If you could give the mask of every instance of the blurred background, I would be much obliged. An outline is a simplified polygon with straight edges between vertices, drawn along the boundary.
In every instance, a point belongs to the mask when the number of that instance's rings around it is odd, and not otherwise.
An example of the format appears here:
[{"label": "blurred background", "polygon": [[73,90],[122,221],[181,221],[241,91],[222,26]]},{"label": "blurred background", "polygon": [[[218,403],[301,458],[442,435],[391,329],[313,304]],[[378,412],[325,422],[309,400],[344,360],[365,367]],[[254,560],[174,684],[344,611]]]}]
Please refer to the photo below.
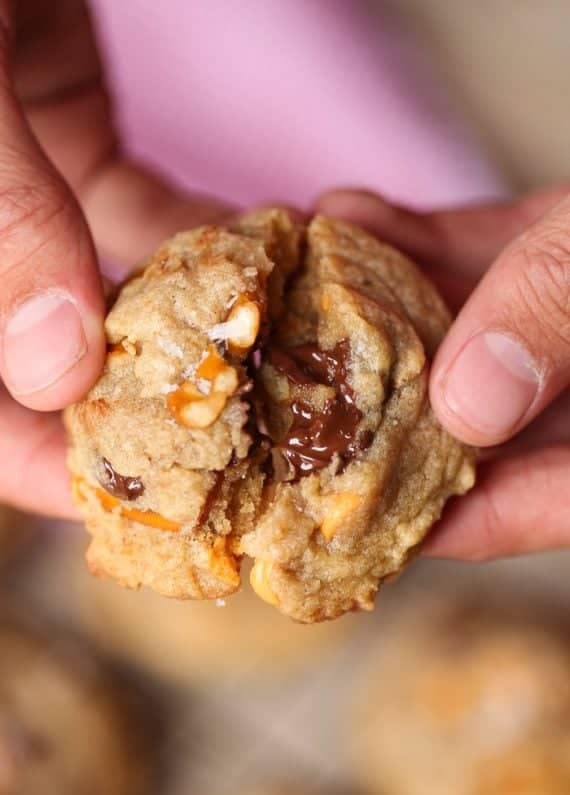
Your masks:
[{"label": "blurred background", "polygon": [[[567,178],[570,172],[570,151],[567,144],[570,133],[570,116],[566,99],[570,92],[570,73],[568,61],[568,31],[570,27],[570,5],[564,0],[548,0],[538,3],[527,0],[480,0],[476,3],[454,2],[450,0],[390,0],[391,11],[400,17],[429,51],[460,112],[478,131],[481,139],[496,158],[516,189],[522,190]],[[373,1],[370,7],[375,11],[380,4]]]},{"label": "blurred background", "polygon": [[[570,791],[570,649],[568,629],[570,551],[478,566],[419,560],[400,580],[380,593],[376,612],[315,627],[298,627],[246,592],[222,605],[178,603],[89,578],[82,559],[87,538],[81,527],[48,523],[3,511],[0,524],[0,795],[146,795],[241,795],[432,795],[567,795]],[[448,0],[336,0],[171,2],[94,0],[93,8],[126,148],[184,187],[220,194],[242,204],[281,199],[307,207],[319,191],[338,184],[363,185],[421,207],[498,197],[566,178],[570,169],[569,3],[563,1],[487,0],[463,4]]]},{"label": "blurred background", "polygon": [[349,615],[325,625],[297,626],[246,589],[224,604],[175,602],[148,592],[132,592],[88,575],[83,557],[87,541],[81,526],[30,525],[30,520],[13,515],[3,527],[20,543],[3,548],[0,576],[0,792],[4,795],[76,795],[192,795],[466,795],[566,795],[570,790],[570,587],[568,583],[569,552],[482,565],[418,560],[397,582],[381,589],[374,614]]}]

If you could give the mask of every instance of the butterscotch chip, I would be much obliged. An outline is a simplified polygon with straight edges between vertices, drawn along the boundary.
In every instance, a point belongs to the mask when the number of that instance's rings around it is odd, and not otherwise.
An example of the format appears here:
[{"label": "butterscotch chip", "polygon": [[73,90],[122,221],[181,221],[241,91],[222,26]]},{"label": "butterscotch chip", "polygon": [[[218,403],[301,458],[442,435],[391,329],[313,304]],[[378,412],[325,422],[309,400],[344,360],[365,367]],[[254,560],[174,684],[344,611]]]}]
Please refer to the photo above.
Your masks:
[{"label": "butterscotch chip", "polygon": [[[311,622],[334,618],[354,609],[371,609],[380,582],[399,570],[439,516],[449,496],[466,492],[474,483],[473,455],[441,429],[428,404],[427,387],[429,362],[451,319],[433,287],[404,256],[349,225],[319,217],[303,226],[282,210],[252,212],[231,226],[201,228],[166,241],[137,278],[125,284],[105,323],[111,351],[104,374],[85,401],[67,410],[71,471],[82,483],[81,507],[93,539],[88,555],[90,569],[132,587],[147,585],[164,594],[181,598],[223,598],[240,587],[239,566],[244,554],[260,562],[252,578],[261,596],[298,621]],[[121,503],[117,506],[100,497],[101,488]],[[220,539],[225,539],[223,565],[218,554]]]},{"label": "butterscotch chip", "polygon": [[218,418],[225,407],[228,395],[224,392],[213,392],[207,395],[197,394],[194,387],[184,384],[174,394],[169,396],[167,403],[169,409],[176,420],[186,427],[192,429],[205,429],[211,426]]},{"label": "butterscotch chip", "polygon": [[274,564],[258,559],[257,559],[250,573],[250,584],[256,594],[264,601],[274,606],[279,606],[278,598],[272,590],[270,585],[271,569]]},{"label": "butterscotch chip", "polygon": [[393,795],[562,795],[570,791],[570,646],[567,630],[548,625],[548,614],[530,617],[527,610],[506,609],[501,603],[469,602],[456,593],[444,601],[417,600],[383,632],[382,645],[372,655],[369,674],[363,683],[362,702],[351,732],[356,775],[365,793]]},{"label": "butterscotch chip", "polygon": [[351,523],[351,518],[360,505],[361,499],[358,494],[345,493],[332,495],[325,503],[325,516],[322,522],[320,529],[325,537],[330,541],[337,533],[342,532],[343,525],[349,527]]},{"label": "butterscotch chip", "polygon": [[235,349],[247,350],[255,343],[260,329],[260,308],[256,303],[239,297],[234,307],[230,310],[227,322],[211,332],[211,336],[226,342]]}]

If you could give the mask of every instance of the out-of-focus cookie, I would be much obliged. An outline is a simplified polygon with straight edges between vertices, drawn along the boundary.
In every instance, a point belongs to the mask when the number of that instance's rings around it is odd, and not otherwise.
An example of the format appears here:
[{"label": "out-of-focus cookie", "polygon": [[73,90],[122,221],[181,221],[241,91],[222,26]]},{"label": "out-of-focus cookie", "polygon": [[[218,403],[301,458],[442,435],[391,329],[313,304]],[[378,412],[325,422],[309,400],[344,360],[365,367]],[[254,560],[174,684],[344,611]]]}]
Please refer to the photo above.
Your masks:
[{"label": "out-of-focus cookie", "polygon": [[294,675],[323,655],[333,655],[354,628],[354,621],[328,622],[311,628],[296,624],[276,613],[246,589],[230,599],[216,603],[167,600],[149,590],[139,592],[118,588],[115,583],[92,578],[79,563],[78,554],[65,553],[57,564],[57,572],[64,566],[71,575],[69,590],[77,607],[83,628],[100,646],[116,656],[153,674],[182,685],[227,681],[229,676],[245,683],[270,683]]},{"label": "out-of-focus cookie", "polygon": [[275,784],[255,785],[252,789],[248,788],[242,795],[292,795],[293,792],[296,795],[303,795],[304,790],[296,783],[294,784]]},{"label": "out-of-focus cookie", "polygon": [[60,636],[48,637],[29,628],[18,620],[1,616],[0,621],[0,794],[5,795],[77,795],[82,792],[97,795],[144,795],[153,791],[149,747],[143,742],[140,716],[135,717],[127,703],[124,689],[110,675],[102,665],[75,642],[62,640]]},{"label": "out-of-focus cookie", "polygon": [[10,555],[14,545],[17,545],[17,536],[15,530],[15,513],[4,506],[0,505],[0,566],[4,559]]},{"label": "out-of-focus cookie", "polygon": [[364,691],[364,703],[358,713],[353,735],[357,775],[368,792],[395,795],[560,795],[570,792],[570,644],[566,632],[497,605],[484,607],[458,600],[453,603],[412,604],[407,617],[399,616],[392,629],[385,633]]},{"label": "out-of-focus cookie", "polygon": [[33,534],[29,518],[5,506],[0,505],[0,568],[7,563],[11,561],[18,552],[30,541]]},{"label": "out-of-focus cookie", "polygon": [[250,582],[259,596],[301,622],[331,619],[355,609],[371,609],[379,583],[399,571],[439,516],[448,497],[468,491],[474,480],[472,454],[443,431],[430,409],[427,392],[428,364],[451,319],[435,289],[404,256],[350,225],[318,217],[305,226],[281,210],[256,212],[227,227],[207,227],[167,240],[138,276],[124,286],[105,323],[110,348],[103,376],[86,399],[66,412],[75,495],[93,539],[88,555],[90,569],[134,588],[144,584],[163,594],[181,598],[225,598],[240,587],[240,562],[245,554],[254,559]]}]

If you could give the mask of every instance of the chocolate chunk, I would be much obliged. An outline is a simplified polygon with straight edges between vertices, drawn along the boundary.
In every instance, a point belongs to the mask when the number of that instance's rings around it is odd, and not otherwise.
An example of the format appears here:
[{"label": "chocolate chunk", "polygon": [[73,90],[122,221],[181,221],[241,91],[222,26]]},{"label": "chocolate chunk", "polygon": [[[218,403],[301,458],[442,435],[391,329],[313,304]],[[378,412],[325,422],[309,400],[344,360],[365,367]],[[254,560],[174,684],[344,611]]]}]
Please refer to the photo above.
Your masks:
[{"label": "chocolate chunk", "polygon": [[277,370],[285,374],[291,382],[300,385],[306,385],[323,384],[351,390],[346,381],[347,375],[347,361],[350,355],[350,347],[347,340],[343,340],[336,345],[333,351],[324,351],[311,343],[286,350],[275,348],[268,351],[269,361]]},{"label": "chocolate chunk", "polygon": [[101,484],[107,492],[116,497],[123,500],[133,501],[144,494],[145,488],[140,478],[120,475],[116,472],[111,464],[107,459],[103,458],[104,479]]},{"label": "chocolate chunk", "polygon": [[293,420],[288,432],[280,447],[285,458],[294,469],[297,478],[327,467],[336,453],[344,465],[370,444],[372,437],[370,433],[357,436],[357,430],[362,414],[355,404],[354,393],[347,380],[347,365],[350,355],[349,341],[343,340],[331,351],[324,351],[313,345],[304,345],[286,350],[274,348],[267,351],[267,358],[274,368],[285,375],[293,384],[308,386],[319,384],[335,387],[336,393],[334,399],[328,400],[323,409],[316,409],[304,400],[295,400],[291,405]]}]

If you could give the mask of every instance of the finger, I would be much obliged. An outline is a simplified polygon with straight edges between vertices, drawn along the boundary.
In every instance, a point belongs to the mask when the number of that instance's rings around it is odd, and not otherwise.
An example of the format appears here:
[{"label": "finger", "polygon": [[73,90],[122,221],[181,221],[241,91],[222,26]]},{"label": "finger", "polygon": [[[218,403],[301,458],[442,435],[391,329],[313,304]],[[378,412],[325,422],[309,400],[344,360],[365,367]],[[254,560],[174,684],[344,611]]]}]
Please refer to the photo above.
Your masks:
[{"label": "finger", "polygon": [[427,556],[475,560],[482,560],[570,546],[570,490],[568,486],[568,474],[570,470],[570,447],[553,447],[523,456],[488,463],[481,466],[477,486],[472,492],[451,504],[443,519],[425,545],[424,552]]},{"label": "finger", "polygon": [[559,396],[531,423],[513,438],[504,444],[491,448],[487,448],[483,451],[493,458],[499,456],[503,457],[528,452],[554,444],[570,444],[570,390]]},{"label": "finger", "polygon": [[147,169],[123,157],[112,119],[112,110],[86,4],[80,0],[60,0],[59,13],[53,13],[53,0],[20,0],[18,5],[19,33],[15,74],[19,94],[26,110],[28,121],[49,157],[74,190],[86,215],[108,276],[117,282],[132,265],[150,253],[164,238],[181,229],[217,220],[230,209],[211,198],[183,195]]},{"label": "finger", "polygon": [[0,284],[0,375],[14,396],[23,404],[41,410],[57,409],[83,395],[95,379],[102,364],[104,349],[102,322],[103,300],[94,251],[89,232],[79,209],[67,186],[45,157],[29,128],[7,79],[9,42],[6,33],[0,40]]},{"label": "finger", "polygon": [[76,93],[60,95],[54,86],[54,95],[39,103],[28,101],[27,108],[29,121],[47,153],[67,179],[77,195],[97,246],[105,275],[114,281],[120,281],[135,263],[147,256],[163,240],[178,231],[202,224],[216,223],[235,209],[230,205],[210,197],[190,196],[176,189],[150,170],[123,157],[110,121],[109,101],[103,83],[97,79],[85,84],[85,89]]},{"label": "finger", "polygon": [[208,197],[189,196],[177,191],[155,174],[141,166],[118,157],[113,156],[97,170],[81,188],[79,197],[102,257],[115,266],[108,275],[115,280],[121,279],[135,264],[147,256],[165,239],[182,230],[201,225],[219,222],[228,216],[234,209],[230,205]]},{"label": "finger", "polygon": [[483,273],[505,245],[557,203],[568,191],[568,186],[557,186],[514,201],[421,213],[390,203],[379,195],[364,191],[343,190],[326,193],[316,203],[317,212],[348,220],[370,230],[373,234],[407,253],[426,270],[454,309],[461,306]]},{"label": "finger", "polygon": [[564,200],[502,252],[463,308],[437,354],[432,369],[430,388],[431,400],[438,417],[451,433],[469,443],[484,446],[500,443],[512,437],[542,411],[570,382],[570,198]]},{"label": "finger", "polygon": [[65,463],[65,437],[60,415],[34,412],[16,403],[0,385],[0,503],[10,504],[27,511],[65,518],[76,518],[77,514],[71,502],[68,474]]}]

